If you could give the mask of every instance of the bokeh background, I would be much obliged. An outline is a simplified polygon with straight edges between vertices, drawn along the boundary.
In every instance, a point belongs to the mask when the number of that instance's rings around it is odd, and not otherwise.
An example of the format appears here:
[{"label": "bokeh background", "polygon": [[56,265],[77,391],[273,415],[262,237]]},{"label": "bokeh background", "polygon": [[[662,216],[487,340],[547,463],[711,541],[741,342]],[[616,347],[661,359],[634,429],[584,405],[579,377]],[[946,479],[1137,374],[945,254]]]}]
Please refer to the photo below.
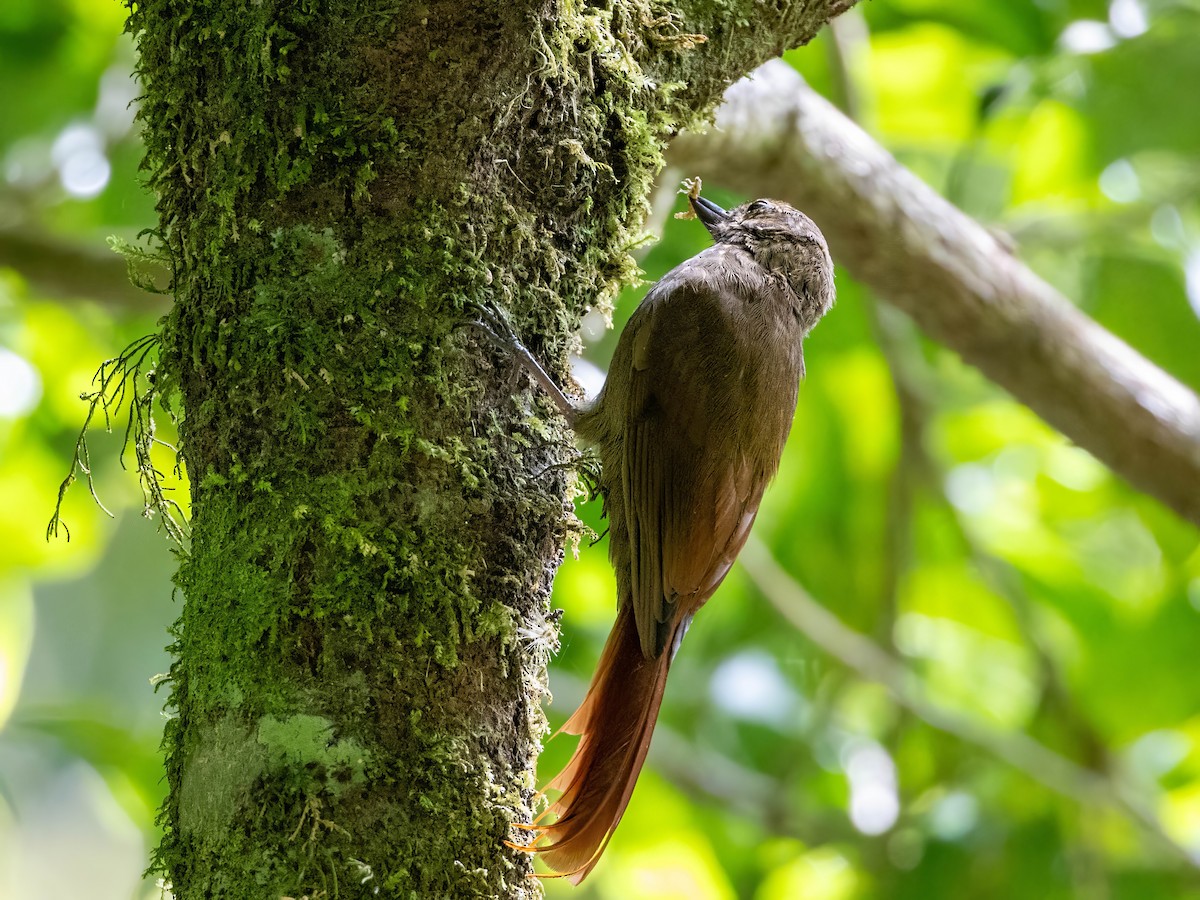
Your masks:
[{"label": "bokeh background", "polygon": [[[553,896],[775,900],[893,897],[1200,898],[1200,554],[1197,530],[1125,484],[839,272],[839,303],[807,343],[809,374],[779,478],[767,496],[748,555],[698,619],[676,661],[651,759],[604,862],[580,890],[549,881]],[[133,242],[153,221],[153,201],[140,184],[132,46],[118,4],[83,0],[5,0],[0,5],[0,898],[156,898],[145,870],[164,786],[158,754],[163,698],[153,690],[181,599],[172,592],[172,545],[143,511],[137,480],[118,463],[124,420],[90,436],[95,488],[111,519],[77,482],[63,508],[71,539],[44,536],[87,407],[79,400],[100,363],[155,327],[167,298],[130,287],[109,236]],[[917,173],[973,215],[1011,236],[1020,257],[1107,327],[1196,390],[1200,374],[1200,2],[1185,0],[871,0],[788,60]],[[582,545],[557,578],[563,645],[551,668],[554,725],[579,701],[613,614],[614,590],[604,546]],[[669,218],[670,194],[682,173],[666,173],[653,229],[663,237],[641,261],[651,280],[707,243],[701,227]],[[603,366],[615,338],[595,318],[585,322],[585,383]],[[814,632],[809,597],[870,643],[865,655],[847,632]],[[543,757],[543,777],[566,761],[570,739],[555,739]],[[645,288],[622,295],[614,317],[620,326]],[[728,205],[740,200],[711,183],[705,193]],[[600,531],[597,503],[579,514]]]}]

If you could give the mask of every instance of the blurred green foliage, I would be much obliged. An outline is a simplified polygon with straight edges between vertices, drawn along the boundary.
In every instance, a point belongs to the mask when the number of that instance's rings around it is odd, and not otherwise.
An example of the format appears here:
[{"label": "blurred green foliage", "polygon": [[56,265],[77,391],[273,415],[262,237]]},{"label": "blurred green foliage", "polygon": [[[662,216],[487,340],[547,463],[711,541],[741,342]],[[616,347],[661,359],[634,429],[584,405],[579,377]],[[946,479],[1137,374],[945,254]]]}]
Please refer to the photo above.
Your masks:
[{"label": "blurred green foliage", "polygon": [[[904,661],[907,689],[962,726],[959,737],[934,728],[797,631],[739,566],[697,621],[676,661],[650,763],[604,862],[579,891],[548,881],[548,894],[622,898],[1110,897],[1200,897],[1200,787],[1200,557],[1196,530],[1130,488],[838,272],[839,304],[807,343],[809,374],[779,478],[765,500],[755,533],[799,583],[846,624]],[[141,153],[130,114],[132,55],[119,6],[76,0],[9,0],[0,7],[0,260],[0,567],[0,896],[157,896],[140,878],[162,788],[157,750],[161,703],[150,682],[166,665],[167,626],[174,617],[169,546],[151,523],[140,522],[137,482],[116,464],[121,435],[93,437],[96,490],[118,519],[110,522],[78,485],[64,509],[72,541],[42,539],[85,410],[78,399],[99,363],[154,326],[162,301],[134,291],[102,303],[26,266],[8,248],[34,241],[97,282],[112,273],[99,252],[111,233],[130,240],[153,223],[152,203],[135,174]],[[1023,259],[1111,330],[1195,389],[1200,387],[1200,5],[1194,0],[872,0],[788,60],[921,176],[973,215],[1013,236]],[[557,725],[580,698],[613,614],[613,581],[602,542],[566,562],[555,586],[563,616],[562,647],[550,671]],[[1003,743],[1023,736],[1118,783],[1160,836],[1112,807],[1063,795],[971,738],[980,728]],[[664,218],[663,236],[642,262],[651,281],[707,242],[701,227]],[[542,775],[561,767],[571,748],[566,737],[548,744]],[[613,332],[587,344],[587,358],[602,365],[615,341]],[[628,291],[614,314],[619,329],[642,293]],[[65,855],[88,861],[78,882],[59,863]],[[599,532],[598,503],[579,512]],[[708,185],[718,203],[740,200]]]}]

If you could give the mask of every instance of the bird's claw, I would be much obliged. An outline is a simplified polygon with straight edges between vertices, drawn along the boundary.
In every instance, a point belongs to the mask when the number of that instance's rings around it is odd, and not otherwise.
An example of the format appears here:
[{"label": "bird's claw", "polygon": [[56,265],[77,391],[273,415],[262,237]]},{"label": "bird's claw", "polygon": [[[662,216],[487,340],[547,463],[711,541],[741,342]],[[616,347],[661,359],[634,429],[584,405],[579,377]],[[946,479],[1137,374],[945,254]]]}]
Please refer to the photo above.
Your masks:
[{"label": "bird's claw", "polygon": [[461,322],[458,327],[473,327],[484,333],[495,343],[506,349],[523,345],[516,331],[501,308],[493,300],[487,300],[469,303],[478,317]]}]

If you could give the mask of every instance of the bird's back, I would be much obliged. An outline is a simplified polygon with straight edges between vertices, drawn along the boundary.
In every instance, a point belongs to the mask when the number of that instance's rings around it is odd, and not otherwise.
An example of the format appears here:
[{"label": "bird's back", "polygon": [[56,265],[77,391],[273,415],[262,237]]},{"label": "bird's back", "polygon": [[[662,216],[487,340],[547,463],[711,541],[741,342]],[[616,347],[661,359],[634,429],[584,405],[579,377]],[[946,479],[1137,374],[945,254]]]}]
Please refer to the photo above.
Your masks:
[{"label": "bird's back", "polygon": [[682,603],[688,619],[717,588],[745,540],[767,483],[774,474],[790,427],[803,368],[802,330],[792,308],[795,302],[786,283],[764,270],[741,248],[717,244],[668,273],[647,296],[622,333],[604,389],[580,431],[599,443],[610,528],[610,551],[620,587],[620,602],[633,605],[644,654],[654,657],[663,650],[675,605]]}]

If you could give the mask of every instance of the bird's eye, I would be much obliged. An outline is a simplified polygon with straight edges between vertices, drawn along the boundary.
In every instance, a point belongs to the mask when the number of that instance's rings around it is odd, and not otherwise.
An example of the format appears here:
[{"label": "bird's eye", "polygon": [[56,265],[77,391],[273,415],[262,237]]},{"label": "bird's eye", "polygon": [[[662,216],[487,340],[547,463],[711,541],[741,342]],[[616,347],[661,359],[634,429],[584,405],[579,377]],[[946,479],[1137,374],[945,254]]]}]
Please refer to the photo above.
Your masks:
[{"label": "bird's eye", "polygon": [[752,213],[756,212],[760,212],[768,208],[770,205],[769,201],[762,199],[758,199],[750,204],[748,211]]}]

